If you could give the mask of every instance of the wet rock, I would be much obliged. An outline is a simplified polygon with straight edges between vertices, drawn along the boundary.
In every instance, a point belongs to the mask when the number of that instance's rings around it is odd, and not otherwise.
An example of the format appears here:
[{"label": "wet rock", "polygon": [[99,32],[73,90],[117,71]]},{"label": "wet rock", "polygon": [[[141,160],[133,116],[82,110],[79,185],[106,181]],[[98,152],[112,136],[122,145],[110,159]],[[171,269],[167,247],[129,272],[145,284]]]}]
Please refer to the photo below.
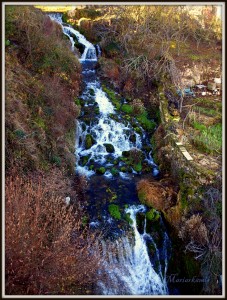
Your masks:
[{"label": "wet rock", "polygon": [[129,140],[134,143],[136,142],[136,134],[134,133],[130,135]]},{"label": "wet rock", "polygon": [[106,171],[105,167],[101,167],[97,169],[96,168],[96,173],[102,175],[106,172]]},{"label": "wet rock", "polygon": [[105,146],[107,152],[110,153],[114,153],[115,151],[114,146],[113,145],[108,143],[104,143],[103,145]]},{"label": "wet rock", "polygon": [[123,157],[129,157],[130,155],[130,151],[123,151],[122,154]]},{"label": "wet rock", "polygon": [[138,230],[140,234],[143,234],[144,232],[145,218],[145,214],[141,212],[138,212],[136,215],[136,225]]},{"label": "wet rock", "polygon": [[110,171],[112,175],[118,175],[119,174],[119,170],[115,168],[112,168]]},{"label": "wet rock", "polygon": [[88,161],[91,156],[91,154],[86,156],[81,157],[80,161],[80,165],[85,166],[86,165]]},{"label": "wet rock", "polygon": [[95,143],[95,141],[91,134],[87,134],[85,140],[85,149],[90,149]]}]

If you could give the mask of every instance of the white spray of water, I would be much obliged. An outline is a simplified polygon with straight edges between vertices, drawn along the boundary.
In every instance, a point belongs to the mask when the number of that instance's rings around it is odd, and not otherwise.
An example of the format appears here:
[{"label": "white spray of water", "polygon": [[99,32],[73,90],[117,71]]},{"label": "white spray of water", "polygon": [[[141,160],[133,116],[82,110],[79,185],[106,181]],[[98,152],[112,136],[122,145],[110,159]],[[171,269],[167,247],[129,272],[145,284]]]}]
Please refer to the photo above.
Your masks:
[{"label": "white spray of water", "polygon": [[145,212],[146,208],[142,205],[138,206],[131,206],[126,209],[126,213],[129,213],[132,220],[133,237],[134,237],[132,242],[128,237],[124,237],[114,243],[114,245],[110,245],[104,241],[102,241],[102,249],[105,260],[105,269],[107,276],[104,280],[99,280],[99,286],[102,294],[107,295],[164,295],[168,294],[168,290],[165,277],[166,277],[167,253],[165,253],[165,270],[163,274],[160,266],[156,272],[150,260],[145,239],[149,237],[156,251],[156,254],[159,260],[159,251],[151,236],[144,231],[141,235],[138,231],[136,223],[136,214],[139,212]]}]

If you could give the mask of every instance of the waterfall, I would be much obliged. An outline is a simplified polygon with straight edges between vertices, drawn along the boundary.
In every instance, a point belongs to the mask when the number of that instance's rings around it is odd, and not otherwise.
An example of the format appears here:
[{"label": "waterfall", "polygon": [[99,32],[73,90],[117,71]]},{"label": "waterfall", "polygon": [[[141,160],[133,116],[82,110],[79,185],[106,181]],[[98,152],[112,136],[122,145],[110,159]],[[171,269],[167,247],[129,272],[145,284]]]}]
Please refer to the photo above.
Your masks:
[{"label": "waterfall", "polygon": [[[143,150],[143,146],[151,148],[150,141],[146,137],[146,133],[137,120],[133,118],[134,126],[116,110],[109,98],[102,88],[94,67],[101,52],[98,45],[94,46],[81,34],[69,26],[62,23],[59,14],[50,14],[51,18],[57,21],[62,27],[64,34],[68,36],[74,50],[74,37],[85,47],[80,59],[82,70],[84,86],[83,92],[79,99],[82,106],[81,115],[76,125],[76,172],[89,178],[89,183],[96,183],[94,189],[91,188],[92,197],[89,203],[92,211],[92,215],[89,225],[91,230],[105,229],[107,233],[107,238],[97,242],[99,249],[101,244],[101,254],[103,258],[103,267],[98,270],[102,279],[97,282],[97,293],[104,295],[164,295],[168,294],[166,279],[169,251],[169,240],[163,224],[160,232],[161,246],[157,244],[157,240],[147,230],[146,217],[142,230],[137,228],[136,216],[139,212],[145,214],[147,208],[142,205],[128,205],[129,201],[135,201],[132,194],[135,188],[129,185],[135,184],[134,175],[139,173],[131,167],[125,172],[121,169],[126,167],[122,151],[128,151],[135,148],[143,151],[144,161],[153,168],[153,174],[159,172],[157,167],[153,160],[151,151]],[[123,211],[130,216],[132,222],[129,229],[121,229],[118,222],[109,213],[102,194],[98,190],[99,186],[107,192],[111,193],[112,200],[122,197],[128,207]],[[110,189],[114,185],[113,172],[117,167],[118,174],[117,181],[121,183],[121,196]],[[103,167],[105,171],[100,178],[93,167]],[[95,213],[96,204],[99,208],[98,217]],[[116,191],[120,192],[120,187],[118,186]],[[110,226],[111,233],[107,231]]]},{"label": "waterfall", "polygon": [[74,45],[75,43],[73,38],[76,37],[79,43],[83,44],[85,47],[84,51],[80,59],[81,62],[88,60],[97,61],[97,58],[95,46],[91,43],[81,34],[79,32],[68,25],[64,25],[62,21],[62,14],[58,13],[48,13],[49,17],[53,20],[56,21],[62,26],[63,32],[66,36],[68,36],[71,42],[72,48],[74,51]]},{"label": "waterfall", "polygon": [[[125,210],[129,213],[132,220],[132,241],[127,237],[123,237],[114,243],[115,244],[102,241],[102,249],[105,259],[104,268],[107,276],[104,276],[104,280],[100,280],[98,284],[102,295],[164,295],[168,294],[168,290],[166,280],[167,263],[168,259],[167,254],[167,249],[168,237],[166,233],[164,233],[163,251],[164,256],[163,262],[164,260],[163,272],[161,267],[159,250],[151,235],[145,231],[146,223],[144,227],[144,231],[141,235],[138,231],[136,223],[136,214],[139,212],[145,212],[146,210],[145,206],[141,205],[137,206],[131,206]],[[156,255],[160,266],[155,270],[148,253],[147,244],[147,239],[152,244],[156,251]]]}]

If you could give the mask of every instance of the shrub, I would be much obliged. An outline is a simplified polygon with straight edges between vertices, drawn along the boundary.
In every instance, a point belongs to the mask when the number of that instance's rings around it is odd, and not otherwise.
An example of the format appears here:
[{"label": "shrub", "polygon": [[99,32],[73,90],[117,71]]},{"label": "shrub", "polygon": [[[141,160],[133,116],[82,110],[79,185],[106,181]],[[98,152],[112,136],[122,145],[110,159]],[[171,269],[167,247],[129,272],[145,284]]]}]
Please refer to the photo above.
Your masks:
[{"label": "shrub", "polygon": [[[63,198],[54,195],[50,193],[50,187],[40,178],[35,180],[30,179],[26,180],[18,176],[11,176],[6,178],[6,187],[5,191],[6,199],[5,224],[5,254],[6,266],[5,273],[6,277],[5,286],[7,295],[16,295],[77,294],[80,288],[85,285],[89,285],[98,279],[96,271],[100,264],[100,259],[96,248],[93,246],[96,239],[94,235],[87,232],[83,227],[83,220],[79,214],[72,211],[72,207],[67,207],[64,202]],[[53,183],[51,187],[53,190]]]},{"label": "shrub", "polygon": [[207,229],[205,225],[202,221],[202,217],[199,215],[192,215],[185,223],[184,225],[179,232],[179,236],[190,243],[195,245],[195,249],[197,245],[203,246],[207,245],[208,241],[208,233]]}]

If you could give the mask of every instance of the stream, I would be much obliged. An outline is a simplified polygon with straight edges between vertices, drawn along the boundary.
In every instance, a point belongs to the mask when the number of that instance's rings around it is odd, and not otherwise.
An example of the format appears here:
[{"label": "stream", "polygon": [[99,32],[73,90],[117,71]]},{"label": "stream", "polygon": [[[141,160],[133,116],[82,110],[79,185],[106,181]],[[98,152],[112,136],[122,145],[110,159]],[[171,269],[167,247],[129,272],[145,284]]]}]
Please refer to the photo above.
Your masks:
[{"label": "stream", "polygon": [[[98,45],[93,45],[81,34],[69,25],[62,23],[61,14],[49,14],[49,16],[61,25],[64,33],[70,39],[72,52],[76,41],[83,45],[83,51],[79,60],[82,64],[83,86],[83,91],[79,98],[79,102],[81,106],[81,114],[77,121],[76,132],[76,173],[86,176],[90,188],[86,191],[88,200],[87,210],[89,214],[88,220],[90,228],[102,231],[102,240],[98,242],[104,259],[104,267],[100,270],[102,279],[98,281],[95,290],[95,294],[100,295],[169,295],[166,275],[171,252],[171,244],[160,214],[156,210],[151,210],[155,216],[152,220],[148,218],[149,208],[140,204],[136,190],[136,183],[146,176],[159,177],[158,167],[154,162],[152,156],[152,148],[150,142],[150,136],[135,118],[131,120],[124,111],[117,111],[104,89],[96,73],[96,67],[101,51]],[[123,103],[127,103],[126,98]]]}]

